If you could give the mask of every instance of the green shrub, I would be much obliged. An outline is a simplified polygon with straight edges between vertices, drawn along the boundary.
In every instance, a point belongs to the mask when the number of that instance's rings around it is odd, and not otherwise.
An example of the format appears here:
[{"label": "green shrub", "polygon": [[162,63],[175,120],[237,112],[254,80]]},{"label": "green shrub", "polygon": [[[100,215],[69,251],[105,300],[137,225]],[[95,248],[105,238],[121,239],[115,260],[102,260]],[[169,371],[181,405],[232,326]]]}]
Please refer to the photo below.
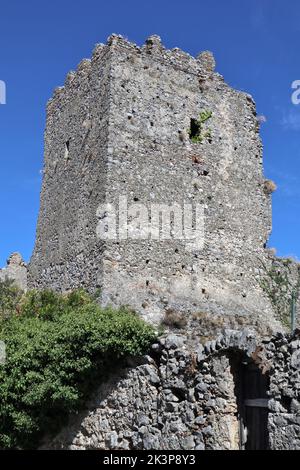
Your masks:
[{"label": "green shrub", "polygon": [[13,313],[17,313],[17,307],[19,302],[22,296],[22,292],[14,285],[13,281],[10,280],[0,281],[0,318],[6,318],[13,314]]},{"label": "green shrub", "polygon": [[66,420],[70,413],[80,409],[93,387],[101,381],[109,369],[119,363],[124,357],[143,354],[155,339],[154,330],[137,316],[123,308],[117,311],[108,308],[102,310],[84,291],[78,291],[65,296],[58,295],[50,291],[38,292],[33,291],[25,294],[18,304],[17,314],[13,314],[0,321],[0,339],[6,343],[6,363],[0,367],[0,448],[33,448],[37,446],[41,437],[46,433],[55,433]]}]

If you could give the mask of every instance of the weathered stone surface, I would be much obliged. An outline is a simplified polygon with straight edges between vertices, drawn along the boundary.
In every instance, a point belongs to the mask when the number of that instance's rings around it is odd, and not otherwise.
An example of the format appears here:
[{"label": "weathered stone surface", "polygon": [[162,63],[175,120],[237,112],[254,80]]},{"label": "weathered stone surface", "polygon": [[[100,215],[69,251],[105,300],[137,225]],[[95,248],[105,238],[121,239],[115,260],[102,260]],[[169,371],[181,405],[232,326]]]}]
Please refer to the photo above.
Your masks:
[{"label": "weathered stone surface", "polygon": [[0,270],[0,281],[7,279],[14,281],[17,286],[23,290],[27,290],[27,267],[20,254],[18,253],[13,253],[9,258],[7,262],[7,266]]},{"label": "weathered stone surface", "polygon": [[[160,342],[165,344],[159,358],[156,354],[156,362],[126,369],[115,373],[97,391],[87,406],[87,410],[79,416],[72,418],[69,425],[53,440],[45,442],[43,448],[98,449],[171,449],[199,450],[210,449],[240,449],[239,399],[237,393],[239,361],[253,361],[253,344],[247,341],[254,336],[252,332],[224,331],[224,341],[219,337],[220,344],[224,344],[220,350],[211,352],[207,349],[204,362],[196,363],[193,359],[195,353],[186,337],[184,344],[180,344],[179,349],[174,349],[174,342],[167,337]],[[291,358],[299,344],[299,333],[292,336],[274,336],[262,343],[266,357],[269,350],[273,352],[271,367],[268,372],[270,378],[268,427],[269,431],[269,448],[274,449],[300,449],[300,406],[299,402],[300,386],[300,370],[295,371],[291,363]],[[283,341],[286,346],[286,358],[284,372],[278,359]],[[286,389],[292,390],[291,399],[286,400]],[[182,354],[182,349],[189,350],[188,354]],[[174,359],[177,364],[177,369],[173,369]],[[164,356],[168,358],[166,362],[161,363]],[[259,362],[258,366],[263,369],[263,363]]]},{"label": "weathered stone surface", "polygon": [[[111,35],[106,45],[97,44],[91,60],[83,59],[76,71],[68,74],[64,87],[57,88],[47,107],[44,174],[36,244],[29,268],[29,287],[48,288],[64,291],[83,286],[92,291],[100,289],[99,302],[103,305],[128,305],[155,325],[168,315],[170,329],[178,323],[182,334],[168,334],[153,345],[151,353],[140,361],[129,360],[127,368],[112,373],[97,391],[84,412],[71,420],[69,426],[44,447],[82,449],[238,449],[240,444],[239,404],[237,398],[238,364],[251,362],[270,377],[268,426],[270,449],[300,449],[299,428],[300,367],[299,332],[290,337],[282,333],[289,324],[292,301],[300,284],[299,264],[291,260],[277,259],[273,251],[265,249],[271,228],[271,198],[262,169],[262,149],[255,106],[251,95],[231,89],[216,71],[212,53],[202,52],[196,59],[178,49],[166,50],[158,36],[151,36],[141,48],[117,35]],[[99,223],[112,223],[109,209],[98,206],[110,203],[118,212],[120,195],[127,198],[133,220],[137,219],[142,204],[149,210],[147,222],[152,221],[152,204],[163,204],[169,209],[189,203],[204,207],[204,244],[201,248],[189,245],[185,239],[138,240],[133,237],[139,230],[136,225],[127,238],[100,240],[96,233]],[[18,254],[10,258],[7,268],[0,271],[0,279],[10,278],[26,289],[27,269]],[[189,133],[191,123],[205,110],[212,113],[204,129],[211,132],[199,141],[191,140]]]},{"label": "weathered stone surface", "polygon": [[[58,290],[68,290],[80,286],[93,290],[101,288],[100,302],[104,305],[129,305],[151,322],[159,323],[168,308],[188,316],[192,312],[205,312],[214,323],[216,316],[225,317],[225,328],[231,320],[234,328],[241,323],[273,330],[279,327],[271,299],[262,287],[261,280],[270,269],[275,257],[265,247],[271,228],[271,199],[264,189],[265,178],[262,169],[262,147],[259,135],[255,105],[250,95],[230,88],[219,74],[214,72],[215,63],[211,52],[203,52],[196,59],[178,49],[166,50],[158,36],[151,36],[143,47],[138,47],[118,35],[112,35],[106,45],[97,45],[91,60],[83,60],[76,71],[68,75],[65,86],[57,89],[48,104],[45,140],[45,161],[40,213],[35,247],[29,268],[29,286],[34,287],[51,287]],[[108,217],[106,210],[98,211],[100,204],[111,203],[119,210],[119,196],[126,196],[129,204],[143,204],[150,210],[152,203],[172,206],[175,202],[182,208],[184,203],[199,204],[205,209],[205,227],[204,245],[201,249],[186,245],[186,240],[136,240],[132,237],[118,240],[98,240],[96,233],[97,224]],[[188,132],[192,119],[197,119],[203,110],[212,111],[212,116],[206,124],[212,135],[198,143],[190,140]]]}]

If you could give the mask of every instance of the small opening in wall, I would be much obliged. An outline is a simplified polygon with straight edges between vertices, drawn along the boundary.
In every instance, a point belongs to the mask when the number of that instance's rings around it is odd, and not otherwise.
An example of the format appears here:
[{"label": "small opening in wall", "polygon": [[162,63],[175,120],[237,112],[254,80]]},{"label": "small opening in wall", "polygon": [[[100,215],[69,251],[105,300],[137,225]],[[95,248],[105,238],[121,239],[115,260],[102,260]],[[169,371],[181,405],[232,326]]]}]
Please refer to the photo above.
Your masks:
[{"label": "small opening in wall", "polygon": [[65,153],[64,158],[67,159],[69,158],[70,141],[71,140],[67,140],[65,143]]},{"label": "small opening in wall", "polygon": [[191,118],[190,125],[190,131],[189,136],[190,134],[190,139],[196,138],[199,134],[200,130],[200,125],[198,120],[193,118]]},{"label": "small opening in wall", "polygon": [[291,411],[291,406],[292,398],[284,396],[281,397],[281,402],[282,406],[286,409],[287,413],[290,413]]},{"label": "small opening in wall", "polygon": [[139,200],[139,198],[137,197],[135,197],[133,198],[134,202],[138,202]]},{"label": "small opening in wall", "polygon": [[149,284],[149,280],[146,280],[146,285],[148,288]]},{"label": "small opening in wall", "polygon": [[185,390],[181,389],[182,388],[173,387],[171,390],[173,394],[177,397],[179,402],[184,401],[186,399]]},{"label": "small opening in wall", "polygon": [[150,126],[153,127],[154,125],[154,124],[151,120],[150,122]]}]

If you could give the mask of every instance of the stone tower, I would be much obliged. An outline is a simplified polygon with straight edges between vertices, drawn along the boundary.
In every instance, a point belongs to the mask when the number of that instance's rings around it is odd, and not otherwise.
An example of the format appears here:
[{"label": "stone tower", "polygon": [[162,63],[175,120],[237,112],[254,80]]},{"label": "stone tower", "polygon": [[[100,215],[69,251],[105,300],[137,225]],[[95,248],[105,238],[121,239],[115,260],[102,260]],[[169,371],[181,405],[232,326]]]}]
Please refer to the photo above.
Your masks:
[{"label": "stone tower", "polygon": [[[262,147],[254,102],[249,94],[231,89],[214,69],[214,59],[210,53],[204,52],[194,58],[178,49],[165,50],[158,36],[151,36],[143,47],[138,47],[120,36],[112,35],[106,45],[97,45],[91,60],[83,60],[76,71],[68,74],[64,87],[57,89],[47,108],[44,174],[36,242],[29,268],[29,283],[31,287],[51,287],[58,290],[67,290],[81,286],[94,290],[99,287],[101,304],[129,305],[151,321],[158,322],[167,309],[182,312],[205,311],[211,314],[242,315],[264,315],[271,321],[273,310],[270,302],[260,285],[260,262],[268,257],[265,248],[271,229],[271,198],[266,188],[262,165]],[[147,222],[154,223],[150,205],[158,204],[165,208],[199,206],[204,211],[202,244],[187,247],[187,241],[176,237],[155,239],[135,239],[133,229],[127,239],[117,231],[115,239],[99,237],[99,224],[115,222],[103,205],[108,204],[116,208],[117,218],[127,211],[119,208],[120,197],[127,200],[129,224],[139,230],[140,214],[144,206],[149,209]],[[175,214],[171,215],[171,231],[175,223]]]}]

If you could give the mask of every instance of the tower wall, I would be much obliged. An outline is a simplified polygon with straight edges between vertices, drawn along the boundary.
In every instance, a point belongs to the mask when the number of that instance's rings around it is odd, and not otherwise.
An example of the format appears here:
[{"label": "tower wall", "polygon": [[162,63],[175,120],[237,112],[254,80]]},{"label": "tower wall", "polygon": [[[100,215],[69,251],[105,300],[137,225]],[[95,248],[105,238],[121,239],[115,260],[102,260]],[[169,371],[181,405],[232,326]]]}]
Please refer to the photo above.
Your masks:
[{"label": "tower wall", "polygon": [[84,59],[79,65],[77,71],[69,73],[64,87],[56,89],[54,96],[49,102],[47,108],[47,121],[45,135],[44,173],[35,248],[30,264],[30,284],[35,287],[48,287],[60,290],[68,290],[83,285],[97,287],[101,277],[103,244],[96,238],[96,215],[97,205],[105,200],[107,147],[108,143],[109,102],[110,77],[109,48],[99,45],[94,52],[92,61]]},{"label": "tower wall", "polygon": [[[90,289],[101,288],[101,304],[129,305],[151,321],[158,322],[167,310],[187,312],[199,311],[243,315],[272,317],[272,306],[260,283],[260,261],[266,257],[265,246],[271,230],[271,196],[265,193],[262,163],[262,150],[254,102],[250,96],[230,88],[214,70],[214,62],[210,53],[202,53],[196,59],[178,49],[166,50],[155,35],[141,49],[118,36],[111,36],[106,46],[97,46],[91,61],[83,61],[75,74],[69,76],[64,88],[58,90],[49,104],[45,140],[45,167],[36,245],[30,265],[30,284],[34,286],[68,290],[81,285]],[[135,240],[132,234],[126,240],[114,239],[100,240],[96,228],[111,221],[103,203],[112,203],[118,216],[120,196],[126,199],[133,220],[140,220],[141,203],[148,209],[148,223],[155,224],[151,215],[151,204],[184,207],[184,203],[204,208],[204,245],[195,249],[188,248],[186,239]],[[201,142],[192,142],[188,133],[192,119],[196,120],[205,109],[213,114],[203,125],[203,135],[210,129],[211,135],[203,138]]]}]

